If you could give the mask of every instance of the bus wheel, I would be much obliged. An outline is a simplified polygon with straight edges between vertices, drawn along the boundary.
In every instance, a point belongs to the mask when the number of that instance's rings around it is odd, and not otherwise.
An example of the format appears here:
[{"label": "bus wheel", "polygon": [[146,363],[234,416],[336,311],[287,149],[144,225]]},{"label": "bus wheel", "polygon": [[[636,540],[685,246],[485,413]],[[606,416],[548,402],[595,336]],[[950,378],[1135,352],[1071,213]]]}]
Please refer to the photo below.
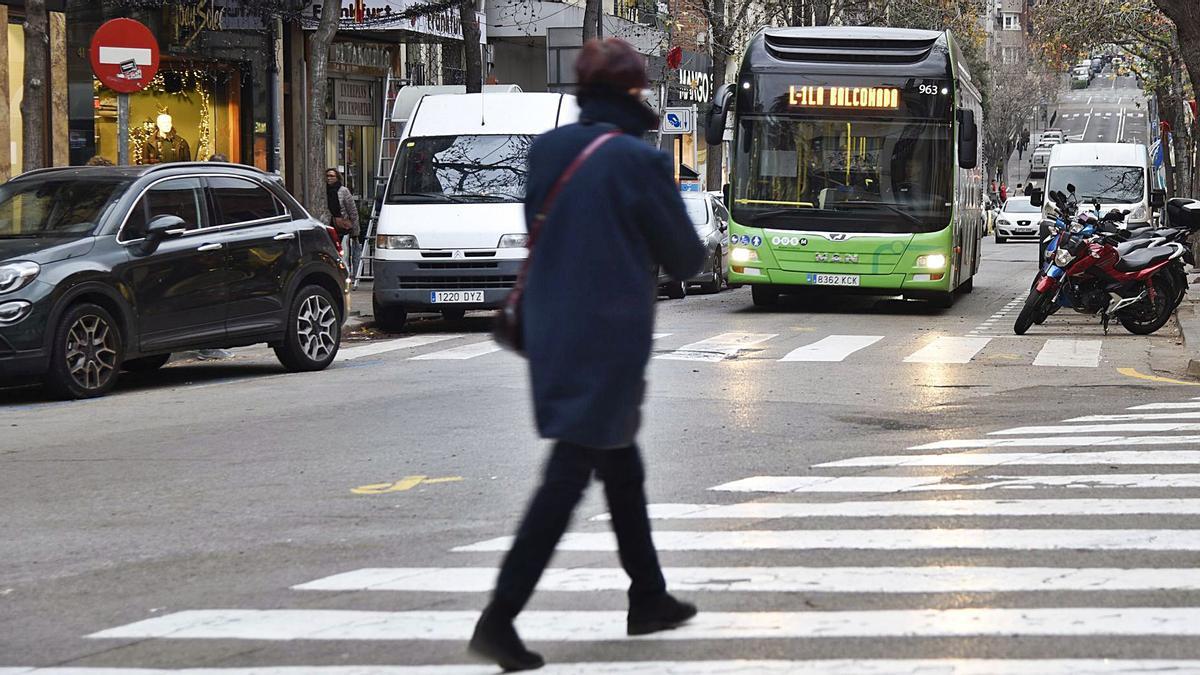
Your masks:
[{"label": "bus wheel", "polygon": [[756,306],[762,307],[775,306],[779,298],[779,292],[761,285],[755,285],[751,286],[753,303]]},{"label": "bus wheel", "polygon": [[929,301],[932,306],[939,309],[947,309],[951,308],[955,300],[955,294],[952,290],[944,293],[939,293],[931,297]]},{"label": "bus wheel", "polygon": [[973,283],[974,277],[972,277],[958,287],[957,291],[963,294],[969,294],[973,292]]}]

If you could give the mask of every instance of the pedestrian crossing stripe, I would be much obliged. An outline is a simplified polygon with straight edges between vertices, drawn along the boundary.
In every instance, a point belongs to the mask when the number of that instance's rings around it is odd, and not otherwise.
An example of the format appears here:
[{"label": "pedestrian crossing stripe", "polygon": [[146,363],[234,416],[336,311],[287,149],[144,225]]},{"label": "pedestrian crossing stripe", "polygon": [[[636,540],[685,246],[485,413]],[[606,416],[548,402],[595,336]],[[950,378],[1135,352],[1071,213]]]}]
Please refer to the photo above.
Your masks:
[{"label": "pedestrian crossing stripe", "polygon": [[[673,641],[771,639],[994,637],[1167,636],[1200,637],[1200,608],[1182,607],[1160,608],[1138,607],[1098,608],[1067,608],[942,609],[834,611],[701,612],[692,621],[676,629],[638,637],[626,637],[626,611],[525,611],[516,618],[517,629],[526,642]],[[211,609],[178,612],[95,633],[88,638],[150,639],[307,640],[467,641],[479,614],[475,611],[378,611],[287,609],[264,610]]]},{"label": "pedestrian crossing stripe", "polygon": [[[1076,659],[934,659],[843,659],[789,660],[643,661],[549,663],[538,670],[539,675],[731,675],[919,675],[930,673],[941,675],[1099,675],[1200,672],[1200,660]],[[391,666],[387,665],[337,666],[266,666],[183,668],[175,669],[90,667],[0,668],[0,675],[496,675],[496,666],[475,664],[453,665]]]},{"label": "pedestrian crossing stripe", "polygon": [[1127,410],[1184,410],[1195,409],[1200,410],[1200,401],[1194,400],[1187,402],[1170,402],[1146,404],[1129,407]]},{"label": "pedestrian crossing stripe", "polygon": [[[767,520],[818,518],[873,518],[890,517],[913,518],[938,517],[1015,517],[1161,515],[1200,515],[1200,499],[1170,498],[1146,499],[1120,499],[1072,498],[1068,499],[944,499],[820,502],[816,503],[755,501],[723,505],[658,503],[647,506],[650,517],[657,520],[700,520],[723,519]],[[611,517],[606,513],[595,516],[592,520],[607,521]]]},{"label": "pedestrian crossing stripe", "polygon": [[1027,490],[1035,488],[1108,489],[1133,489],[1200,488],[1200,473],[1172,473],[1168,474],[1114,474],[1010,476],[992,475],[963,477],[963,482],[954,482],[955,476],[758,476],[727,483],[711,488],[716,491],[735,492],[792,493],[891,493],[1001,490]]},{"label": "pedestrian crossing stripe", "polygon": [[909,447],[908,450],[940,450],[975,449],[1009,447],[1070,447],[1176,445],[1189,445],[1200,444],[1200,435],[1175,435],[1171,436],[1064,436],[1011,438],[953,439],[928,443]]},{"label": "pedestrian crossing stripe", "polygon": [[730,332],[687,345],[674,351],[658,355],[656,359],[688,361],[717,362],[729,359],[737,356],[739,352],[752,348],[777,336],[776,334],[767,334]]},{"label": "pedestrian crossing stripe", "polygon": [[1120,432],[1161,432],[1184,431],[1200,431],[1200,423],[1176,422],[1126,422],[1124,423],[1061,425],[1030,426],[1013,428],[990,432],[989,435],[1020,435],[1071,434],[1088,434],[1095,433],[1100,434]]},{"label": "pedestrian crossing stripe", "polygon": [[870,346],[883,339],[885,336],[845,335],[832,335],[816,342],[796,349],[790,352],[780,360],[785,362],[798,361],[839,362],[856,352]]},{"label": "pedestrian crossing stripe", "polygon": [[1068,465],[1122,465],[1131,466],[1154,465],[1200,465],[1200,451],[1182,451],[1122,451],[1055,453],[968,453],[929,455],[907,455],[867,456],[816,464],[814,468],[911,467],[962,466],[1045,466]]},{"label": "pedestrian crossing stripe", "polygon": [[938,336],[929,344],[904,359],[908,363],[966,363],[970,361],[990,342],[992,338],[980,337],[958,337]]},{"label": "pedestrian crossing stripe", "polygon": [[[1053,591],[1200,591],[1200,570],[1193,568],[1144,568],[1140,569],[1023,567],[922,566],[898,567],[812,567],[774,566],[770,567],[667,567],[662,570],[671,590],[683,592],[784,592],[909,594],[918,593],[987,593]],[[354,570],[291,587],[295,590],[338,592],[364,591],[468,593],[490,593],[499,569],[487,567],[444,567],[440,568],[371,568]],[[552,568],[545,570],[536,589],[540,592],[580,593],[627,590],[630,578],[621,567],[602,568]]]},{"label": "pedestrian crossing stripe", "polygon": [[[658,551],[688,552],[709,551],[806,551],[825,550],[920,551],[934,550],[1027,551],[1127,551],[1200,552],[1200,530],[1138,529],[995,529],[876,529],[818,530],[654,531],[653,538]],[[588,552],[617,552],[617,541],[610,532],[576,532],[565,534],[558,544],[557,551]],[[513,537],[506,536],[454,548],[454,552],[506,552],[512,547]]]}]

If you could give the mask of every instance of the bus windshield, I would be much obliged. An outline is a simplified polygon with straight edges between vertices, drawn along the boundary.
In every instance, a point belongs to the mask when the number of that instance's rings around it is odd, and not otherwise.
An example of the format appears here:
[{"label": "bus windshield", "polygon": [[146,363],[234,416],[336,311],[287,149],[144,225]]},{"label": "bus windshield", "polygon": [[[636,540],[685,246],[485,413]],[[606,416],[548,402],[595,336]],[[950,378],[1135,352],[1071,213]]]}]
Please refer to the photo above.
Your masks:
[{"label": "bus windshield", "polygon": [[740,118],[737,138],[733,217],[741,225],[779,229],[856,232],[934,232],[950,225],[953,195],[951,125],[947,122],[928,120],[885,121],[853,119],[757,116]]}]

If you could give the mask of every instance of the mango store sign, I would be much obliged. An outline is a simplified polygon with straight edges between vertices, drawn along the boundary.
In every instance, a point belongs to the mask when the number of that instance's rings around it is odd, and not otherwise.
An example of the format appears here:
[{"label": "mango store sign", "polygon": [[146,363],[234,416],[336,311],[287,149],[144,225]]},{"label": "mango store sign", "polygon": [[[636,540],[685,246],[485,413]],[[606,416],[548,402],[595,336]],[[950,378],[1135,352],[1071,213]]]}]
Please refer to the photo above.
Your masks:
[{"label": "mango store sign", "polygon": [[[462,40],[461,22],[457,6],[416,17],[406,17],[405,12],[428,4],[427,0],[342,0],[339,22],[339,30],[404,30],[427,35]],[[322,2],[314,1],[309,4],[308,12],[303,16],[302,23],[306,29],[315,29],[322,11]],[[481,45],[486,43],[486,14],[478,13]]]}]

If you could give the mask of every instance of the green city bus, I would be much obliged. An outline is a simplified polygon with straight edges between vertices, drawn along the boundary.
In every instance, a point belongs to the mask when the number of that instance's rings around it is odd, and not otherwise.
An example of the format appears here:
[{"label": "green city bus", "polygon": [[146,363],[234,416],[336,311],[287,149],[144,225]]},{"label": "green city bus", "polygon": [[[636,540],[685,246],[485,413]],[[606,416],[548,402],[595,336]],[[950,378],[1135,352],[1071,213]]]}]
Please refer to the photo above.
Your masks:
[{"label": "green city bus", "polygon": [[978,266],[985,223],[981,209],[985,178],[979,162],[980,95],[951,33],[890,28],[823,27],[763,29],[749,43],[737,80],[717,91],[705,131],[709,144],[721,143],[732,128],[731,178],[724,190],[730,213],[729,283],[751,285],[755,305],[773,305],[781,294],[817,291],[901,295],[949,307],[957,292],[970,292]]}]

